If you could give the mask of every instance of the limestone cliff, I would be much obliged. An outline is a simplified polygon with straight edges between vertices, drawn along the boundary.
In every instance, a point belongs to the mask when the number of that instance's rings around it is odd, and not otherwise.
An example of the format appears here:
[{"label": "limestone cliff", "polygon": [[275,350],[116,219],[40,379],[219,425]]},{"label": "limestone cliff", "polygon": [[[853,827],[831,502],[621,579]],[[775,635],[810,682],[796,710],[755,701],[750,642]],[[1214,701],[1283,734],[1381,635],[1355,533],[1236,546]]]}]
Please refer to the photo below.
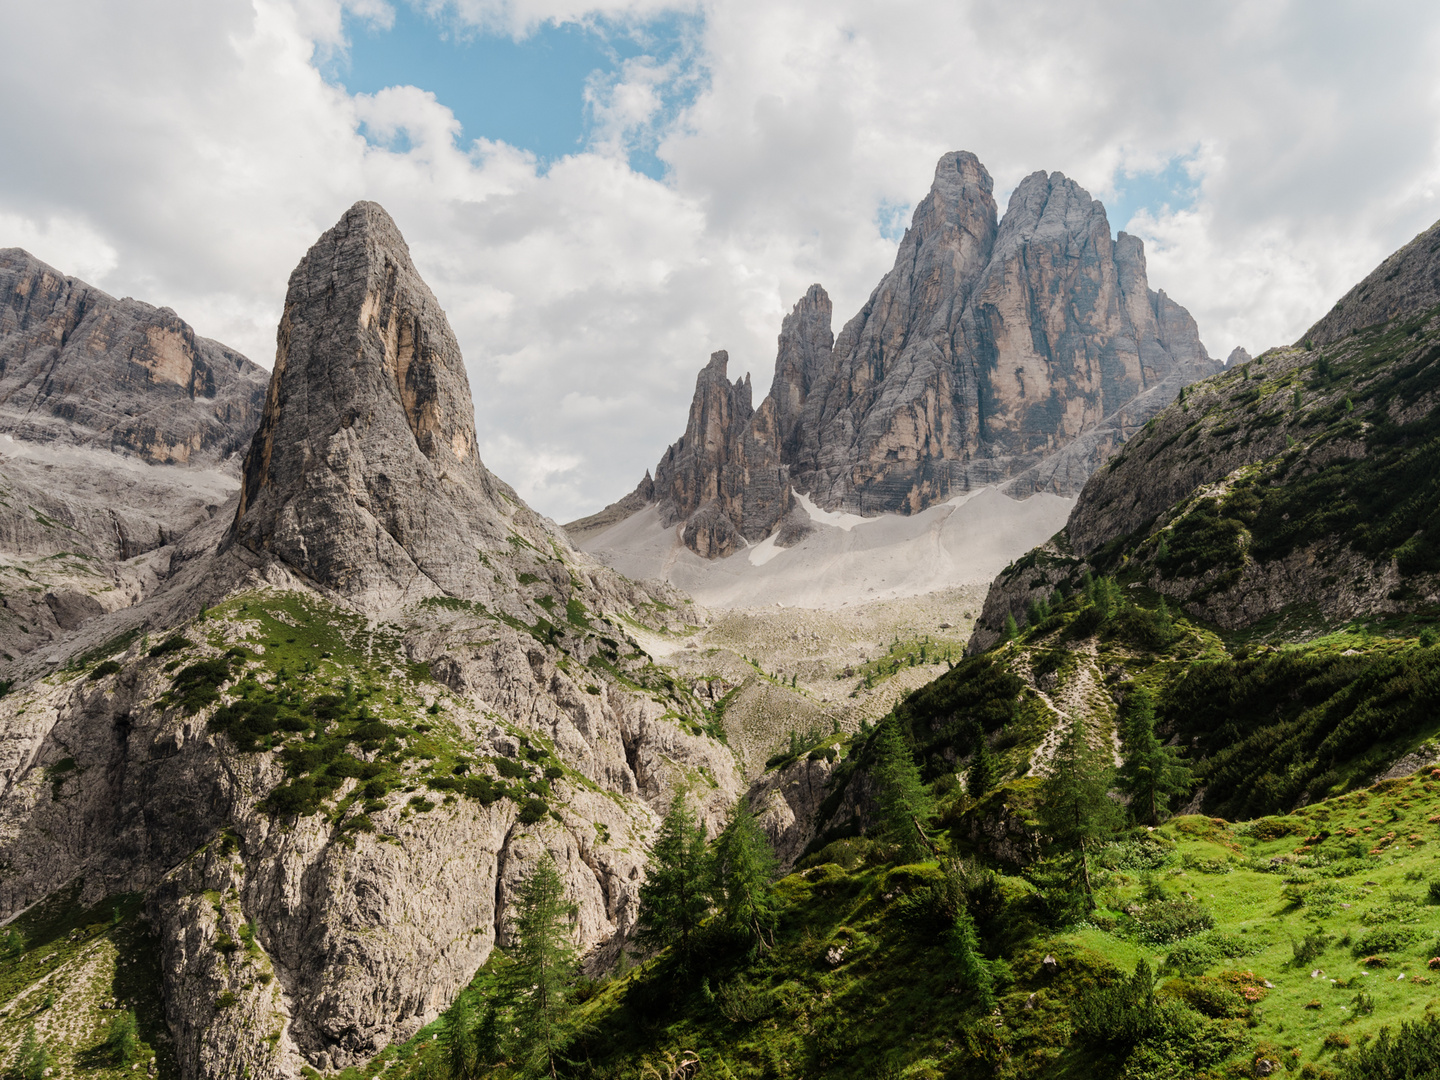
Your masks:
[{"label": "limestone cliff", "polygon": [[154,589],[167,573],[170,548],[177,537],[208,519],[235,489],[240,456],[259,420],[267,373],[232,349],[198,336],[175,312],[128,299],[120,300],[48,266],[19,249],[0,249],[0,551],[0,661],[43,649],[93,616],[131,605]]},{"label": "limestone cliff", "polygon": [[1350,293],[1340,313],[1354,307],[1363,293],[1375,305],[1355,319],[1390,313],[1379,325],[1351,326],[1332,311],[1308,336],[1315,348],[1275,348],[1253,359],[1238,349],[1227,371],[1190,387],[1087,481],[1062,534],[1014,563],[992,585],[970,648],[983,649],[996,640],[1008,614],[1023,623],[1029,604],[1059,588],[1075,588],[1084,572],[1116,575],[1128,585],[1151,590],[1225,629],[1239,629],[1276,616],[1298,634],[1361,616],[1413,613],[1440,599],[1440,522],[1434,511],[1440,491],[1428,462],[1440,443],[1435,364],[1440,356],[1440,297],[1424,286],[1432,251],[1424,236],[1392,257]]},{"label": "limestone cliff", "polygon": [[[666,522],[687,521],[682,537],[691,549],[712,558],[771,534],[788,512],[791,485],[826,510],[913,513],[978,487],[1003,484],[1017,498],[1043,491],[1074,495],[1094,470],[1188,383],[1216,371],[1187,312],[1163,293],[1149,290],[1141,241],[1123,233],[1113,241],[1103,206],[1061,173],[1034,173],[1015,188],[1003,219],[998,219],[990,176],[972,153],[954,152],[940,159],[930,193],[918,205],[891,270],[838,336],[831,337],[831,300],[817,284],[783,322],[771,391],[749,418],[749,390],[714,384],[714,360],[699,381],[688,430],[657,469],[655,498],[667,507]],[[612,508],[575,526],[585,531],[620,515]],[[686,480],[676,489],[659,481],[677,464]]]},{"label": "limestone cliff", "polygon": [[648,838],[676,790],[690,789],[704,821],[716,826],[742,789],[733,755],[709,734],[706,708],[687,685],[657,670],[624,621],[676,618],[686,601],[672,592],[646,592],[571,549],[559,529],[532,511],[479,463],[468,380],[442,311],[414,270],[396,226],[378,205],[359,203],[316,243],[292,276],[263,422],[247,456],[242,493],[178,541],[164,585],[132,607],[96,617],[58,641],[54,662],[24,657],[0,670],[17,684],[0,705],[0,919],[73,885],[87,904],[118,893],[142,893],[159,944],[166,1021],[185,1080],[298,1076],[306,1066],[329,1072],[357,1064],[436,1017],[507,934],[514,891],[543,853],[552,853],[576,905],[575,942],[595,958],[613,958],[633,924]]},{"label": "limestone cliff", "polygon": [[199,335],[172,311],[129,299],[118,300],[35,259],[19,248],[0,249],[0,431],[34,442],[56,442],[125,451],[153,463],[216,463],[242,450],[258,422],[267,373],[235,351]]}]

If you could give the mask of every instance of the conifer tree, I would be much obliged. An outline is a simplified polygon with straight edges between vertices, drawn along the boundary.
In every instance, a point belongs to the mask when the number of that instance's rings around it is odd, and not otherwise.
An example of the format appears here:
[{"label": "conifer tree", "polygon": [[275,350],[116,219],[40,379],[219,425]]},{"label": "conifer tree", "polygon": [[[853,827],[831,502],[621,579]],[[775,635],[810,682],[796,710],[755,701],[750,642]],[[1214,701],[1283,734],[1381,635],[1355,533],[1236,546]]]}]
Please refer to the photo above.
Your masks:
[{"label": "conifer tree", "polygon": [[1091,850],[1113,835],[1120,825],[1122,817],[1121,808],[1107,795],[1114,779],[1114,771],[1108,752],[1089,746],[1080,723],[1073,723],[1057,750],[1049,774],[1041,788],[1040,812],[1043,826],[1062,859],[1074,861],[1087,906],[1093,908],[1093,893],[1089,871],[1089,858]]},{"label": "conifer tree", "polygon": [[1008,613],[1004,622],[1002,641],[1012,641],[1018,634],[1018,626],[1014,617],[1013,613]]},{"label": "conifer tree", "polygon": [[1118,775],[1118,788],[1130,797],[1132,812],[1138,822],[1157,826],[1174,798],[1189,791],[1192,781],[1191,772],[1174,750],[1161,744],[1154,731],[1155,720],[1153,698],[1147,689],[1139,686],[1127,699],[1121,715],[1121,727],[1125,758]]},{"label": "conifer tree", "polygon": [[777,913],[777,904],[773,885],[778,869],[778,859],[743,795],[732,809],[725,827],[715,841],[712,879],[715,897],[726,925],[733,930],[751,933],[756,946],[764,946],[766,931],[773,932]]},{"label": "conifer tree", "polygon": [[578,907],[566,899],[564,886],[550,854],[546,853],[519,889],[513,923],[512,965],[506,970],[508,995],[517,1033],[515,1058],[525,1076],[557,1078],[563,1052],[574,1034],[571,982],[577,969],[572,930]]},{"label": "conifer tree", "polygon": [[995,1005],[993,981],[990,966],[981,953],[975,925],[963,902],[958,908],[953,924],[948,934],[947,946],[954,960],[963,985],[974,993],[978,1004],[984,1012],[989,1012]]},{"label": "conifer tree", "polygon": [[35,1027],[32,1023],[27,1029],[17,1053],[15,1071],[22,1080],[42,1080],[46,1073],[54,1064],[54,1057],[39,1037]]},{"label": "conifer tree", "polygon": [[646,866],[646,880],[639,890],[638,941],[648,947],[676,946],[681,966],[687,966],[690,960],[693,937],[710,908],[708,889],[708,861],[705,830],[691,810],[687,791],[676,794],[663,821]]},{"label": "conifer tree", "polygon": [[905,862],[917,862],[929,857],[931,850],[921,831],[923,823],[934,811],[933,802],[923,783],[908,746],[892,718],[882,724],[875,738],[875,764],[872,776],[876,782],[882,838],[898,846],[898,856]]},{"label": "conifer tree", "polygon": [[997,769],[994,757],[990,752],[983,728],[977,723],[971,723],[971,740],[975,746],[967,777],[967,793],[973,798],[980,798],[995,786]]}]

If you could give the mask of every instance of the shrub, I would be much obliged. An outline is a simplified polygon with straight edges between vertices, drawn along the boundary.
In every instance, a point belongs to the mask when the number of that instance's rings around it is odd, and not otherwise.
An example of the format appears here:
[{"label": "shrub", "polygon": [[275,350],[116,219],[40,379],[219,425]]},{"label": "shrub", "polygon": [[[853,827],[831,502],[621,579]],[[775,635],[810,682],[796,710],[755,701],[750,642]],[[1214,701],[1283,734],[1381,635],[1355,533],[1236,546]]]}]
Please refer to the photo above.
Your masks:
[{"label": "shrub", "polygon": [[1356,956],[1394,952],[1402,950],[1418,937],[1417,932],[1402,926],[1375,926],[1365,932],[1354,944],[1353,948]]},{"label": "shrub", "polygon": [[[1402,1023],[1396,1033],[1387,1026],[1381,1029],[1377,1038],[1370,1044],[1357,1049],[1343,1064],[1341,1076],[1346,1080],[1404,1080],[1435,1075],[1440,1068],[1440,1018],[1428,1015],[1412,1023]],[[1348,1040],[1344,1040],[1336,1046],[1348,1046]],[[1326,1045],[1331,1045],[1327,1036]]]},{"label": "shrub", "polygon": [[192,715],[219,699],[219,689],[230,677],[229,662],[221,657],[186,666],[174,678],[172,684],[174,692],[179,696],[179,702],[187,715]]},{"label": "shrub", "polygon": [[520,823],[527,825],[533,824],[544,818],[549,811],[548,805],[543,799],[531,797],[525,800],[521,807],[519,818]]},{"label": "shrub", "polygon": [[1198,902],[1186,900],[1157,900],[1143,906],[1131,916],[1136,940],[1146,945],[1167,945],[1213,928],[1214,922],[1212,914]]},{"label": "shrub", "polygon": [[1334,939],[1316,927],[1303,938],[1291,942],[1295,966],[1300,967],[1307,967],[1322,955],[1328,945]]},{"label": "shrub", "polygon": [[152,657],[161,657],[191,647],[192,643],[181,635],[173,635],[150,649],[148,655]]},{"label": "shrub", "polygon": [[106,676],[117,673],[121,670],[121,665],[117,662],[113,660],[107,660],[96,666],[89,675],[89,679],[93,680],[97,680]]}]

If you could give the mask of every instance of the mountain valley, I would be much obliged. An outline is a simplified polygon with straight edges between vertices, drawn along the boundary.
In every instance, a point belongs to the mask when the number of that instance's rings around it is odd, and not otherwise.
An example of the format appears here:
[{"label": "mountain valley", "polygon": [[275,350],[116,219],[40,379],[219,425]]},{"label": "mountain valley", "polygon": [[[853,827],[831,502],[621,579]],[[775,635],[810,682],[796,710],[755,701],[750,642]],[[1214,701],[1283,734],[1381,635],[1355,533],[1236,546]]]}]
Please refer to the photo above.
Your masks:
[{"label": "mountain valley", "polygon": [[1385,261],[1294,345],[1212,361],[1185,309],[1148,285],[1143,248],[1060,172],[1022,180],[1001,216],[978,158],[946,154],[885,279],[837,336],[828,295],[815,285],[782,323],[773,385],[758,406],[721,351],[700,372],[685,432],[629,497],[562,529],[484,466],[461,346],[388,212],[359,201],[314,243],[290,276],[270,374],[161,309],[110,297],[11,248],[0,254],[0,1060],[22,1076],[228,1078],[958,1078],[1407,1077],[1440,1068],[1440,846],[1440,575],[1433,512],[1440,359],[1440,225]]}]

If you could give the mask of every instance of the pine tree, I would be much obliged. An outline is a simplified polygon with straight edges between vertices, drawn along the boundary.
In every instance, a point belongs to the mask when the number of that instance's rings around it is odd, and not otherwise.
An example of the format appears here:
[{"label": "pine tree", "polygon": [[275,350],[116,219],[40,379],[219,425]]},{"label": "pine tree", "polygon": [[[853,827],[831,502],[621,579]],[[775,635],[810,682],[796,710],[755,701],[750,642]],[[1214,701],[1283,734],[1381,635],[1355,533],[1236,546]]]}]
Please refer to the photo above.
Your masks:
[{"label": "pine tree", "polygon": [[971,726],[971,740],[975,747],[969,768],[967,779],[967,793],[973,798],[979,798],[988,792],[996,785],[996,763],[989,749],[983,729],[977,722]]},{"label": "pine tree", "polygon": [[889,720],[882,724],[875,738],[875,766],[872,774],[877,787],[882,838],[897,846],[900,859],[905,862],[916,862],[928,858],[932,852],[921,831],[923,823],[934,811],[933,802],[922,781],[909,749],[894,720]]},{"label": "pine tree", "polygon": [[32,1023],[27,1029],[20,1046],[16,1059],[15,1072],[24,1080],[42,1080],[47,1070],[54,1066],[54,1057],[39,1037],[35,1027]]},{"label": "pine tree", "polygon": [[1003,641],[1012,641],[1018,634],[1018,626],[1014,617],[1013,613],[1008,613],[1004,622],[1003,635]]},{"label": "pine tree", "polygon": [[706,837],[704,826],[698,823],[690,808],[688,793],[682,791],[676,794],[663,821],[646,866],[646,880],[639,890],[638,941],[647,947],[676,946],[681,965],[688,966],[694,935],[709,909]]},{"label": "pine tree", "polygon": [[491,1071],[493,1065],[503,1057],[501,1014],[508,1002],[503,1001],[503,992],[496,988],[494,976],[486,976],[480,987],[464,991],[455,1000],[446,1014],[441,1046],[449,1080],[477,1080]]},{"label": "pine tree", "polygon": [[137,1019],[134,1010],[126,1010],[115,1017],[111,1022],[105,1045],[115,1064],[127,1067],[139,1059],[140,1045]]},{"label": "pine tree", "polygon": [[1062,858],[1075,859],[1087,906],[1094,908],[1089,869],[1089,851],[1114,834],[1122,820],[1121,808],[1107,795],[1115,777],[1107,752],[1090,747],[1079,722],[1070,726],[1052,761],[1050,774],[1042,785],[1040,808],[1043,827]]},{"label": "pine tree", "polygon": [[1153,699],[1148,690],[1141,686],[1131,693],[1121,713],[1121,728],[1125,757],[1124,763],[1118,774],[1118,788],[1131,797],[1131,812],[1143,824],[1158,825],[1175,797],[1188,791],[1193,780],[1190,770],[1172,749],[1161,744],[1154,731],[1155,721]]},{"label": "pine tree", "polygon": [[516,909],[511,925],[514,936],[511,967],[506,970],[509,996],[517,1033],[515,1057],[526,1077],[557,1076],[561,1057],[573,1034],[571,984],[577,967],[571,932],[578,907],[566,899],[564,887],[551,856],[547,852],[518,891]]},{"label": "pine tree", "polygon": [[751,934],[756,946],[764,946],[766,931],[772,932],[776,921],[777,905],[773,884],[778,870],[778,861],[770,844],[742,796],[732,809],[725,827],[715,841],[712,883],[715,897],[726,925],[735,930]]},{"label": "pine tree", "polygon": [[959,907],[952,926],[947,935],[947,945],[963,984],[975,994],[977,1003],[987,1014],[995,1005],[993,982],[990,966],[981,953],[974,923],[963,902]]}]

